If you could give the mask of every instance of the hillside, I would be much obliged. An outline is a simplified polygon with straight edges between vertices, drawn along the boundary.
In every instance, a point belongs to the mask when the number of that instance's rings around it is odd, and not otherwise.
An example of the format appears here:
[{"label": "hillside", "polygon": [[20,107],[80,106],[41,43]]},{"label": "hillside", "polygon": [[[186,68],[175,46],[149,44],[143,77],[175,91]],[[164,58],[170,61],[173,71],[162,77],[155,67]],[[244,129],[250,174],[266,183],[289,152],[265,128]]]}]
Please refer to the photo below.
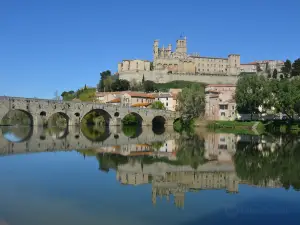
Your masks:
[{"label": "hillside", "polygon": [[155,89],[157,89],[159,91],[167,91],[171,88],[178,88],[182,89],[186,87],[186,88],[190,88],[193,84],[196,85],[198,85],[203,88],[203,92],[206,84],[198,82],[182,81],[171,81],[173,82],[163,83],[155,83]]}]

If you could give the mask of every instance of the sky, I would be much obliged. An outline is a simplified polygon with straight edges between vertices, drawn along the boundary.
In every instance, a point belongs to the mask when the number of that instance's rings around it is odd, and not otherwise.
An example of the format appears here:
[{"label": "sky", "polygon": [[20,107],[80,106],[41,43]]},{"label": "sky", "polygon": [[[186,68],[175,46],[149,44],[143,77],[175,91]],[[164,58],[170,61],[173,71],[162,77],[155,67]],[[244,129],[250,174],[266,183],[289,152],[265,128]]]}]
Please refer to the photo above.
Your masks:
[{"label": "sky", "polygon": [[117,71],[117,64],[124,59],[141,59],[152,60],[152,47],[154,39],[159,39],[160,44],[167,46],[170,42],[175,48],[175,43],[182,33],[187,37],[189,53],[196,52],[203,56],[225,57],[231,53],[240,54],[242,64],[256,60],[275,59],[284,60],[288,58],[294,60],[300,57],[300,0],[287,0],[283,1],[275,0],[216,0],[212,1],[194,0],[154,0],[150,1],[132,0],[42,0],[0,0],[0,95],[13,96],[47,98],[53,98],[56,91],[60,93],[64,91],[75,90],[85,85],[96,86],[100,77],[100,72],[106,70]]}]

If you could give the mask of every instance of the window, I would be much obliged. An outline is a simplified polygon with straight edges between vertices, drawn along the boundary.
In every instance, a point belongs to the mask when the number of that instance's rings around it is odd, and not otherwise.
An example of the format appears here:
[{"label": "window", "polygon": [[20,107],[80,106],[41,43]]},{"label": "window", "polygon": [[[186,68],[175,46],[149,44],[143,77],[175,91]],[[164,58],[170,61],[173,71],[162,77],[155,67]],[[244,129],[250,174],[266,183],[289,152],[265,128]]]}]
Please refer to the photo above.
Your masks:
[{"label": "window", "polygon": [[221,110],[227,110],[228,109],[228,105],[219,105]]},{"label": "window", "polygon": [[222,111],[221,116],[225,116],[225,112],[223,112]]},{"label": "window", "polygon": [[234,108],[236,107],[232,106],[232,110],[234,110]]},{"label": "window", "polygon": [[166,106],[168,106],[168,103],[166,103]]},{"label": "window", "polygon": [[168,97],[165,99],[168,100]]}]

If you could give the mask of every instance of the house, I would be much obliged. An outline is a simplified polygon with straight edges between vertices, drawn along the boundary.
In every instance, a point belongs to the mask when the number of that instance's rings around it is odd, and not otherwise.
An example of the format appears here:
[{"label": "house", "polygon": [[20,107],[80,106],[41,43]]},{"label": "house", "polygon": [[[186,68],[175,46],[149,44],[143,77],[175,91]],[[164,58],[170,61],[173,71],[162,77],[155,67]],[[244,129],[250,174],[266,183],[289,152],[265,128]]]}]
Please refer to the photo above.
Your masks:
[{"label": "house", "polygon": [[208,120],[234,120],[236,117],[236,103],[234,98],[235,96],[236,85],[232,84],[211,84],[206,86],[205,91],[205,118]]},{"label": "house", "polygon": [[122,91],[120,92],[96,92],[96,97],[98,101],[102,103],[106,103],[131,107],[147,107],[152,104],[155,100],[155,97],[151,94],[146,93],[142,92]]}]

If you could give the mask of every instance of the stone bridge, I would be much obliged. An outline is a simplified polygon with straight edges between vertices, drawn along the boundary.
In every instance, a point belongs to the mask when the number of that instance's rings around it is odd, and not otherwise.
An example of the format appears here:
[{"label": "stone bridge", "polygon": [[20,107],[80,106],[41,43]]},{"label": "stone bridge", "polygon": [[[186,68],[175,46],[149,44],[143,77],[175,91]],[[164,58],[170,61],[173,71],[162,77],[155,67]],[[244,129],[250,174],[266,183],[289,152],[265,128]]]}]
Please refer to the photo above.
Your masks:
[{"label": "stone bridge", "polygon": [[10,97],[3,96],[5,97],[0,97],[0,125],[4,116],[10,111],[15,110],[19,110],[27,114],[31,120],[32,125],[43,125],[44,121],[48,121],[51,116],[58,113],[64,116],[67,120],[69,125],[79,125],[83,117],[90,112],[97,111],[101,113],[105,119],[107,124],[111,126],[117,126],[121,125],[121,122],[124,117],[129,114],[134,114],[138,119],[141,125],[146,126],[150,126],[154,122],[164,123],[165,126],[169,126],[173,125],[174,120],[179,117],[178,113],[170,111],[131,107],[109,104],[102,104],[91,102],[82,102],[64,101],[26,98]]},{"label": "stone bridge", "polygon": [[41,127],[33,126],[29,132],[23,136],[22,140],[16,141],[10,141],[5,136],[4,127],[0,128],[0,155],[6,155],[23,153],[55,151],[66,151],[82,149],[96,149],[101,152],[117,152],[121,154],[126,155],[133,151],[141,151],[146,150],[147,146],[155,142],[162,142],[179,138],[179,133],[172,132],[172,128],[166,128],[166,132],[162,134],[155,134],[150,127],[144,127],[142,132],[137,137],[129,137],[124,134],[119,127],[111,127],[102,139],[97,141],[91,139],[85,136],[78,126],[71,126],[66,130],[58,135],[52,135],[46,132],[46,130]]}]

